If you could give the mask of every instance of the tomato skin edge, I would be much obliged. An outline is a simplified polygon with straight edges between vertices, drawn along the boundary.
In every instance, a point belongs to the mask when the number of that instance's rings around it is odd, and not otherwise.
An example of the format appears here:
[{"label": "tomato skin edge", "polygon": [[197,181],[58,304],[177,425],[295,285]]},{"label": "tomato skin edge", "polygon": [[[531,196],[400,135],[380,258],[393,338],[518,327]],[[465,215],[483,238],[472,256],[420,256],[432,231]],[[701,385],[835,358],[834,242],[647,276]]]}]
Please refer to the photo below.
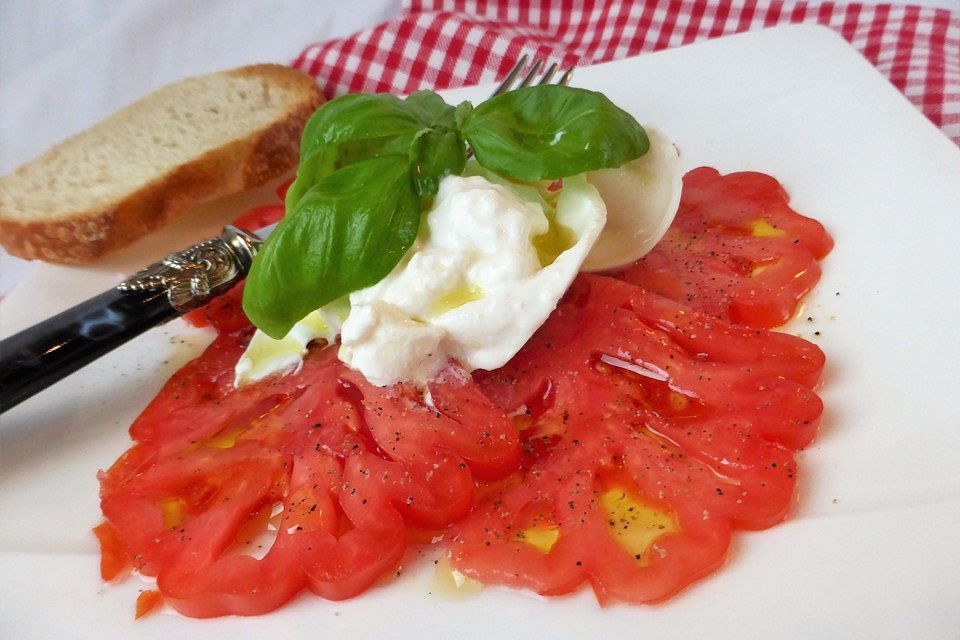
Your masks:
[{"label": "tomato skin edge", "polygon": [[101,554],[100,565],[101,578],[106,582],[118,581],[130,573],[131,565],[130,557],[123,548],[117,531],[110,522],[105,520],[92,529],[98,540]]},{"label": "tomato skin edge", "polygon": [[164,604],[164,598],[160,591],[154,590],[146,590],[141,592],[137,599],[136,604],[135,619],[140,619],[157,611]]}]

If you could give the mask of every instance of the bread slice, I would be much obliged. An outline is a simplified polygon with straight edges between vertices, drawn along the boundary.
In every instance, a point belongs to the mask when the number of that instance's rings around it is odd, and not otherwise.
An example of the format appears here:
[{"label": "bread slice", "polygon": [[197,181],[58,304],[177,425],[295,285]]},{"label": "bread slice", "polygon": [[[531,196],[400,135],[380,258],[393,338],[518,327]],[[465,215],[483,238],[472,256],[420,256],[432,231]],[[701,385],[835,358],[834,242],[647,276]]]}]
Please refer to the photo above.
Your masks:
[{"label": "bread slice", "polygon": [[26,258],[66,263],[86,263],[127,244],[185,213],[192,204],[259,185],[296,167],[300,137],[307,119],[324,99],[311,77],[282,65],[261,64],[186,79],[159,89],[89,129],[69,139],[0,180],[0,241],[10,253]]}]

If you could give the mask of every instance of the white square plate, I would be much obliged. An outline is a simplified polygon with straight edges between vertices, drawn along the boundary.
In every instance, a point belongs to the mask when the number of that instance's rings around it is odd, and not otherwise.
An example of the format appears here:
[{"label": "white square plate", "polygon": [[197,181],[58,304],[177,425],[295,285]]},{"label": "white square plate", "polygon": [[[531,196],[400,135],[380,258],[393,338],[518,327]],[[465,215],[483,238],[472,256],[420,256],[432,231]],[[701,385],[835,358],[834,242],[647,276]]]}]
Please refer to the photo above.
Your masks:
[{"label": "white square plate", "polygon": [[[333,603],[304,595],[274,614],[250,619],[190,620],[168,613],[133,622],[134,598],[145,585],[135,578],[115,586],[100,585],[92,526],[99,521],[96,470],[107,466],[129,446],[126,427],[176,368],[199,352],[210,336],[178,321],[143,336],[3,416],[0,479],[0,637],[98,638],[391,637],[417,636],[558,638],[611,637],[954,637],[960,628],[960,398],[960,342],[955,327],[960,311],[954,272],[960,239],[960,151],[837,35],[821,27],[791,26],[732,37],[579,70],[574,84],[604,92],[643,122],[656,123],[676,140],[686,169],[707,163],[723,171],[760,170],[778,177],[792,195],[795,208],[824,222],[837,243],[824,265],[824,277],[802,314],[816,319],[790,328],[821,345],[829,357],[822,394],[827,408],[818,441],[801,456],[800,500],[790,520],[767,531],[736,534],[727,566],[664,605],[599,609],[590,593],[550,600],[494,587],[466,601],[428,593],[432,562],[410,568],[401,579],[348,602]],[[121,275],[174,248],[208,234],[253,202],[271,200],[268,189],[212,207],[94,268],[40,267],[0,307],[5,335],[117,283]],[[447,98],[482,100],[489,87],[449,91]]]}]

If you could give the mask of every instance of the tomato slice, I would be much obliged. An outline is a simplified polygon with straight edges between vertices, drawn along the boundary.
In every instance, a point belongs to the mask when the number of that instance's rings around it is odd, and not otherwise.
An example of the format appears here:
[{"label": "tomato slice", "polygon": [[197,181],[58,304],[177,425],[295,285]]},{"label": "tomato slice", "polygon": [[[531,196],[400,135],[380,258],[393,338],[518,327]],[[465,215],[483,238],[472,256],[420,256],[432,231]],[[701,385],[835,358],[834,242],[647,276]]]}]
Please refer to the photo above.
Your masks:
[{"label": "tomato slice", "polygon": [[674,222],[661,242],[642,260],[613,275],[728,322],[766,328],[781,325],[795,313],[801,297],[811,290],[820,278],[819,261],[832,249],[833,241],[819,222],[801,215],[789,207],[787,194],[774,178],[761,173],[745,172],[722,175],[714,169],[703,167],[685,174],[680,207]]},{"label": "tomato slice", "polygon": [[100,544],[101,555],[100,566],[101,576],[104,581],[111,581],[119,577],[130,568],[130,560],[123,548],[115,528],[108,522],[103,522],[92,529]]},{"label": "tomato slice", "polygon": [[[260,614],[280,606],[304,587],[332,600],[354,596],[394,570],[406,548],[409,529],[439,529],[466,515],[473,505],[474,477],[493,479],[512,474],[520,459],[520,443],[510,421],[483,395],[471,377],[453,365],[429,387],[435,404],[429,404],[420,391],[402,386],[380,390],[337,361],[334,349],[312,348],[297,375],[278,376],[238,390],[233,385],[233,368],[253,330],[236,305],[239,290],[206,311],[208,319],[222,331],[204,354],[176,373],[130,428],[136,444],[101,476],[101,507],[125,554],[141,574],[157,576],[157,586],[165,601],[180,612],[193,617]],[[262,514],[280,511],[266,553],[257,558],[241,543],[267,526]]]},{"label": "tomato slice", "polygon": [[[99,477],[105,522],[94,530],[101,542],[103,579],[115,578],[128,566],[157,579],[157,591],[138,600],[138,614],[164,602],[188,616],[254,615],[275,609],[305,588],[328,600],[353,597],[396,570],[410,541],[423,541],[443,532],[455,568],[481,581],[563,595],[588,582],[602,603],[661,601],[722,565],[733,530],[768,528],[784,518],[793,503],[797,472],[793,451],[810,444],[823,407],[814,391],[825,362],[819,348],[798,338],[764,330],[785,320],[819,276],[817,262],[833,245],[820,224],[792,211],[778,182],[759,173],[721,174],[705,167],[688,173],[678,218],[662,243],[644,259],[613,276],[580,275],[545,325],[503,369],[469,375],[453,362],[423,391],[407,384],[378,389],[336,360],[335,348],[311,347],[299,372],[235,389],[233,368],[254,330],[241,310],[242,285],[191,315],[191,322],[216,328],[218,336],[205,352],[174,375],[129,429],[135,444]],[[262,226],[283,210],[280,206],[252,211],[245,224]]]},{"label": "tomato slice", "polygon": [[650,602],[665,599],[722,564],[732,528],[766,528],[784,519],[793,501],[797,465],[790,450],[807,445],[815,433],[823,406],[812,389],[825,362],[818,348],[794,336],[726,325],[701,312],[608,277],[581,275],[549,320],[513,360],[500,370],[475,375],[488,396],[517,418],[525,445],[524,465],[515,477],[486,494],[469,517],[453,526],[452,561],[460,571],[480,581],[529,588],[544,594],[568,593],[586,580],[602,601]]},{"label": "tomato slice", "polygon": [[246,330],[252,331],[250,323],[242,311],[242,298],[244,283],[242,282],[228,292],[216,298],[202,307],[185,314],[184,319],[190,324],[197,327],[212,327],[219,333],[230,333]]},{"label": "tomato slice", "polygon": [[256,207],[245,213],[233,221],[233,226],[249,231],[255,232],[282,219],[285,214],[285,208],[283,204],[265,205]]},{"label": "tomato slice", "polygon": [[163,603],[163,596],[159,591],[153,590],[147,590],[141,592],[137,599],[136,606],[135,619],[139,619],[157,610]]}]

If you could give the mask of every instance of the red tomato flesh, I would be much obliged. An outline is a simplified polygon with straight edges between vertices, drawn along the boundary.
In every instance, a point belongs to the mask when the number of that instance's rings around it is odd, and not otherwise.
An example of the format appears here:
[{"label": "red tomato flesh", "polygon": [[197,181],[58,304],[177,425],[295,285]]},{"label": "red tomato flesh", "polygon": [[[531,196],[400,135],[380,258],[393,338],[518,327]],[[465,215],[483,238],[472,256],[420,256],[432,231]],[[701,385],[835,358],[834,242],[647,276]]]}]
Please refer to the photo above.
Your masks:
[{"label": "red tomato flesh", "polygon": [[[191,617],[262,613],[277,608],[305,586],[325,598],[338,599],[355,595],[395,568],[405,550],[407,527],[439,529],[466,515],[473,504],[474,478],[496,479],[515,471],[520,458],[519,440],[511,422],[483,396],[469,375],[453,368],[429,386],[437,407],[427,407],[420,391],[401,386],[379,390],[340,363],[333,349],[313,348],[298,375],[275,377],[260,384],[235,390],[232,370],[253,329],[246,323],[242,328],[236,292],[210,312],[209,318],[222,332],[204,354],[176,373],[130,428],[136,444],[100,477],[102,509],[139,573],[157,576],[157,586],[171,606]],[[261,559],[235,551],[238,535],[252,518],[275,505],[283,505],[275,540]]]},{"label": "red tomato flesh", "polygon": [[457,569],[485,583],[501,583],[553,595],[568,592],[589,581],[601,601],[647,602],[661,600],[721,565],[733,528],[766,529],[784,518],[793,502],[797,468],[791,450],[811,442],[823,407],[812,389],[825,360],[818,348],[794,336],[726,325],[702,313],[611,278],[581,274],[550,319],[513,360],[500,370],[475,375],[486,394],[521,424],[525,455],[519,474],[484,497],[469,517],[453,526],[452,558]]},{"label": "red tomato flesh", "polygon": [[108,582],[120,577],[130,569],[130,560],[123,548],[117,533],[113,526],[108,522],[103,522],[92,529],[97,538],[100,546],[101,555],[100,566],[101,578]]},{"label": "red tomato flesh", "polygon": [[787,195],[775,178],[759,173],[747,172],[722,175],[714,169],[703,167],[689,172],[684,178],[680,207],[674,222],[663,239],[645,258],[614,275],[622,279],[731,323],[767,328],[781,325],[793,315],[801,297],[813,288],[821,276],[818,261],[829,253],[834,243],[820,223],[789,208]]},{"label": "red tomato flesh", "polygon": [[135,619],[139,619],[157,610],[163,603],[163,596],[159,591],[153,590],[147,590],[140,593],[136,603]]},{"label": "red tomato flesh", "polygon": [[793,503],[797,471],[793,453],[813,439],[823,407],[814,390],[825,362],[821,350],[804,340],[762,328],[783,321],[817,278],[817,261],[832,244],[820,225],[791,211],[777,181],[760,174],[721,175],[709,168],[688,173],[680,214],[664,241],[649,257],[611,277],[581,274],[545,325],[504,368],[470,375],[453,363],[422,392],[409,384],[377,389],[337,360],[335,348],[311,347],[299,372],[235,389],[232,370],[254,330],[240,309],[242,286],[193,314],[193,321],[213,326],[219,335],[203,354],[175,374],[129,429],[135,444],[100,478],[104,523],[98,527],[104,580],[113,578],[129,563],[140,573],[155,577],[163,600],[187,616],[254,615],[275,609],[305,588],[328,600],[353,597],[396,570],[408,544],[443,532],[454,567],[486,584],[501,583],[553,596],[590,584],[600,601],[649,602],[663,600],[722,565],[734,529],[762,529],[783,520]]},{"label": "red tomato flesh", "polygon": [[254,208],[244,214],[232,222],[233,226],[249,231],[257,231],[269,225],[279,221],[285,215],[285,207],[281,204],[277,205],[267,205]]}]

